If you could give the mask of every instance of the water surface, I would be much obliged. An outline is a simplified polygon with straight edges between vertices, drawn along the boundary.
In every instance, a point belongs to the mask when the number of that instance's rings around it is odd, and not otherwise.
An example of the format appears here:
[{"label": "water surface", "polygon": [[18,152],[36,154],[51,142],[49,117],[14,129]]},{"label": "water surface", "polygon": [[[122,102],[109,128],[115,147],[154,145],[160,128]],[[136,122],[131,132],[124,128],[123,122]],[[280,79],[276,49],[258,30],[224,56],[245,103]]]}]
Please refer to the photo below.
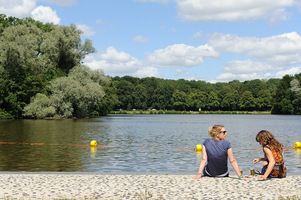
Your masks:
[{"label": "water surface", "polygon": [[[236,159],[243,170],[248,175],[250,167],[260,168],[260,164],[253,165],[251,160],[255,157],[262,157],[263,153],[255,139],[257,132],[263,129],[269,130],[286,146],[293,146],[295,141],[301,141],[301,133],[300,128],[301,116],[271,115],[109,115],[109,116],[92,119],[41,120],[0,120],[0,171],[29,171],[36,172],[40,171],[73,172],[122,173],[158,173],[181,174],[192,174],[197,172],[201,156],[193,150],[196,144],[201,144],[208,136],[208,127],[217,124],[224,124],[228,132],[227,138],[231,143]],[[288,174],[301,174],[301,150],[285,149],[286,164],[288,168]],[[89,143],[93,139],[111,148],[90,148]],[[229,166],[233,174],[233,169]]]}]

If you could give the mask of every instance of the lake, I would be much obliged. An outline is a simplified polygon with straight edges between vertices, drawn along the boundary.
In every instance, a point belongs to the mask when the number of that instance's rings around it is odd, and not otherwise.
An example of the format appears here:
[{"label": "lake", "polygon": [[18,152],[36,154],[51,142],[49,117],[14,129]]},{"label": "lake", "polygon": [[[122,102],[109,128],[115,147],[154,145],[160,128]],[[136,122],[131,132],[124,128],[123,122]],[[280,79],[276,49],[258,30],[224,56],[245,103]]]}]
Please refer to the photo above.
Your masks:
[{"label": "lake", "polygon": [[[164,174],[193,174],[197,172],[201,156],[193,150],[197,144],[201,144],[208,136],[208,127],[217,124],[224,124],[228,133],[227,138],[231,143],[235,157],[244,173],[248,174],[251,167],[260,170],[261,164],[252,164],[253,157],[262,157],[263,153],[259,145],[255,140],[255,136],[260,130],[265,129],[273,133],[278,140],[286,146],[293,146],[295,141],[301,141],[301,131],[300,126],[301,116],[283,115],[109,115],[104,117],[88,119],[40,120],[0,120],[0,171],[57,172],[88,172],[122,174],[132,173],[147,174],[151,173]],[[301,174],[301,151],[290,148],[284,152],[289,175]],[[90,140],[95,140],[106,148],[89,148]],[[235,174],[232,168],[229,163],[230,174]]]}]

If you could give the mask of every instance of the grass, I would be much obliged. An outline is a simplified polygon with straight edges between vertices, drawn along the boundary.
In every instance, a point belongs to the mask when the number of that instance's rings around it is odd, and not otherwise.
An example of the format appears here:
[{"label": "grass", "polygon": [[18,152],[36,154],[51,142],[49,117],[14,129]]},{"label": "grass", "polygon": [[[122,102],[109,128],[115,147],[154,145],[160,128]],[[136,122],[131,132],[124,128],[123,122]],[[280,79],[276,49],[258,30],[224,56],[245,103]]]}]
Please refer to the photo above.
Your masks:
[{"label": "grass", "polygon": [[[144,191],[136,192],[134,196],[134,199],[141,200],[153,200],[154,198],[153,199],[153,194],[151,192],[146,189]],[[164,199],[161,195],[158,199],[157,197],[157,200],[164,200]]]},{"label": "grass", "polygon": [[183,111],[165,110],[122,110],[118,111],[111,111],[110,114],[271,114],[271,112],[269,111]]},{"label": "grass", "polygon": [[285,197],[281,196],[277,199],[280,200],[301,200],[301,196],[294,195],[296,196],[291,196]]}]

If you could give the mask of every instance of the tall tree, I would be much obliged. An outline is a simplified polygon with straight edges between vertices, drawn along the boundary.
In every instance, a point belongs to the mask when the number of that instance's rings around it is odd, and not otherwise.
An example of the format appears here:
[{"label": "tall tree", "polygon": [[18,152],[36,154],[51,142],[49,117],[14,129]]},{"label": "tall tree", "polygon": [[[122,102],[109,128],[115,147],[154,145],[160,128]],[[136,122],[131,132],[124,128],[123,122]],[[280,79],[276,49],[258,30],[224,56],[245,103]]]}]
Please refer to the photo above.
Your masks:
[{"label": "tall tree", "polygon": [[80,37],[81,31],[77,29],[74,25],[68,26],[57,26],[53,24],[44,24],[30,18],[20,19],[12,17],[7,17],[4,15],[0,15],[0,67],[2,70],[0,79],[8,78],[9,82],[2,82],[2,86],[7,88],[3,95],[2,102],[0,102],[0,109],[9,113],[16,118],[22,117],[23,107],[30,102],[31,97],[38,93],[42,93],[47,94],[47,86],[50,81],[58,77],[67,75],[72,68],[80,64],[82,60],[87,54],[95,51],[90,40],[87,40],[82,44]]},{"label": "tall tree", "polygon": [[293,78],[291,76],[287,75],[285,75],[281,80],[277,88],[277,90],[275,95],[273,98],[275,102],[274,103],[272,109],[272,114],[291,114],[293,113],[292,96],[292,92],[290,89],[290,82],[291,82]]},{"label": "tall tree", "polygon": [[239,100],[239,104],[240,110],[250,111],[254,110],[256,106],[255,101],[255,99],[250,91],[244,91],[241,95]]},{"label": "tall tree", "polygon": [[301,89],[299,80],[296,78],[294,79],[290,82],[291,89],[293,93],[293,99],[292,103],[294,108],[294,114],[301,114]]},{"label": "tall tree", "polygon": [[99,71],[93,71],[89,68],[83,65],[79,65],[73,68],[69,73],[68,77],[62,77],[58,78],[51,82],[50,87],[51,94],[48,98],[46,95],[38,93],[32,100],[31,103],[24,108],[25,113],[24,116],[31,118],[59,117],[77,117],[82,118],[87,116],[91,113],[96,110],[105,94],[101,85],[99,84],[107,81],[103,74]]},{"label": "tall tree", "polygon": [[173,94],[172,98],[173,106],[175,110],[186,110],[187,106],[187,96],[185,92],[177,90],[175,90],[175,92]]}]

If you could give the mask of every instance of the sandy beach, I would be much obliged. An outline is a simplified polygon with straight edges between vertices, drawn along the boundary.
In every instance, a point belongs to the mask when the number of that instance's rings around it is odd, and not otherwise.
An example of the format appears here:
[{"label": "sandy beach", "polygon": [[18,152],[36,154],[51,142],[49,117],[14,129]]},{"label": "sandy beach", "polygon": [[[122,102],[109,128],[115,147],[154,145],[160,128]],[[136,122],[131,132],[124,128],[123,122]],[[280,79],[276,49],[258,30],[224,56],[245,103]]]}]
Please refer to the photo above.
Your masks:
[{"label": "sandy beach", "polygon": [[0,199],[95,199],[176,199],[180,200],[185,199],[278,199],[279,196],[286,197],[296,196],[301,197],[301,176],[291,176],[281,179],[272,179],[264,181],[258,181],[255,177],[251,177],[248,181],[240,180],[235,176],[231,176],[228,178],[212,178],[204,177],[198,180],[193,180],[191,175],[114,175],[85,173],[81,174],[75,173],[0,173]]}]

